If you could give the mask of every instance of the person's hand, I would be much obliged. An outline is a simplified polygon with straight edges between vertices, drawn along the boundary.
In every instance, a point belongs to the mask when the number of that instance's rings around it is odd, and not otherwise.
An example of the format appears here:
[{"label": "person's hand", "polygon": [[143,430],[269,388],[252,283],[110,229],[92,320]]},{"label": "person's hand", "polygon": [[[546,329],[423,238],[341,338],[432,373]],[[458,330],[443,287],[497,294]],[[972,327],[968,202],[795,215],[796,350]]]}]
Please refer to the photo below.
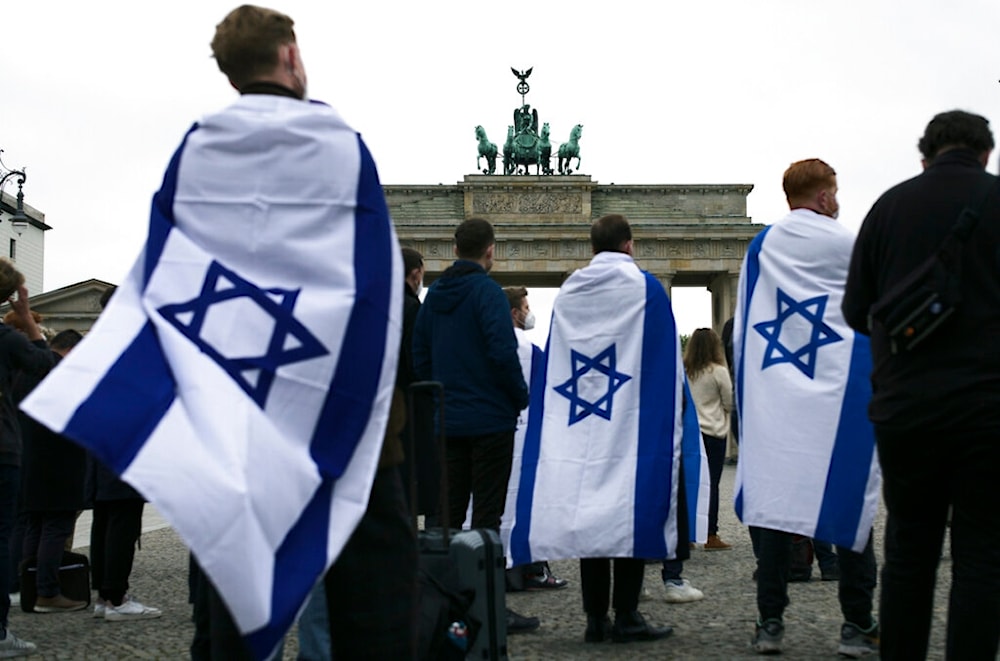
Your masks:
[{"label": "person's hand", "polygon": [[11,296],[8,300],[13,310],[22,318],[31,318],[29,305],[27,288],[22,284],[17,291],[17,297]]},{"label": "person's hand", "polygon": [[23,327],[28,338],[33,341],[43,339],[40,329],[36,323],[31,313],[27,288],[22,284],[17,291],[17,300],[12,295],[8,300],[12,308],[21,320]]}]

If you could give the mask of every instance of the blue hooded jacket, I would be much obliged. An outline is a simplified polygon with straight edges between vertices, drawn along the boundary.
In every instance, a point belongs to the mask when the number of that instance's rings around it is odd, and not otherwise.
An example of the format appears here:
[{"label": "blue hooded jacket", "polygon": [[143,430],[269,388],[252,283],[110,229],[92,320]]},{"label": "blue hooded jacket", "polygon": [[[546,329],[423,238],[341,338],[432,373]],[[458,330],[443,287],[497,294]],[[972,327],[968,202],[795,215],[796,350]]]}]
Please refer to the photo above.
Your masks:
[{"label": "blue hooded jacket", "polygon": [[418,314],[414,331],[413,358],[416,378],[443,382],[445,391],[445,434],[449,436],[474,436],[515,430],[517,414],[528,405],[528,390],[522,375],[507,297],[479,263],[460,259],[445,271],[430,287]]}]

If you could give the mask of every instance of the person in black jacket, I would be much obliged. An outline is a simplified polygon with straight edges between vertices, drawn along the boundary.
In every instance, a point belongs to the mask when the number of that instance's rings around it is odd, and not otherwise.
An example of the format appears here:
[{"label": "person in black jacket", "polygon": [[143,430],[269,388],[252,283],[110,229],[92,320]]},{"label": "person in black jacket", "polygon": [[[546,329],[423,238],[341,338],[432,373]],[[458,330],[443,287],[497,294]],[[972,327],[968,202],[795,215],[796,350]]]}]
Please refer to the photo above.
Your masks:
[{"label": "person in black jacket", "polygon": [[[871,334],[873,395],[868,413],[875,426],[888,514],[881,598],[881,657],[885,660],[926,658],[936,575],[948,514],[951,507],[952,586],[950,595],[946,657],[957,659],[995,659],[1000,633],[1000,486],[995,473],[1000,460],[1000,195],[997,179],[983,171],[995,142],[985,118],[956,109],[933,117],[918,145],[923,158],[923,173],[890,189],[877,200],[862,225],[854,250],[842,306],[846,321],[859,332]],[[870,312],[894,284],[899,282],[936,252],[964,208],[981,206],[978,223],[961,248],[960,276],[962,300],[956,312],[930,336],[911,351],[893,353],[885,326],[869,321]]]},{"label": "person in black jacket", "polygon": [[[66,541],[72,536],[79,511],[85,508],[86,451],[82,447],[24,415],[22,473],[22,497],[27,526],[23,544],[23,558],[36,563],[36,598],[34,610],[38,612],[67,612],[86,608],[87,602],[65,596],[60,589],[59,570]],[[57,362],[83,338],[76,330],[64,330],[52,339],[51,347]]]},{"label": "person in black jacket", "polygon": [[20,467],[22,448],[20,425],[11,393],[13,379],[18,372],[37,379],[45,375],[52,368],[53,358],[31,313],[24,277],[9,260],[0,258],[0,300],[6,300],[17,314],[24,329],[24,334],[0,322],[0,655],[5,658],[28,655],[37,648],[34,644],[20,639],[7,629],[10,606],[9,587],[11,582],[10,541],[14,523],[20,486]]},{"label": "person in black jacket", "polygon": [[[90,543],[92,581],[99,594],[93,610],[93,617],[114,621],[124,621],[156,618],[162,615],[161,610],[141,603],[127,595],[136,546],[140,537],[145,498],[88,452],[88,494],[93,504],[93,515]],[[111,288],[104,292],[100,300],[102,309],[107,305],[116,288]]]}]

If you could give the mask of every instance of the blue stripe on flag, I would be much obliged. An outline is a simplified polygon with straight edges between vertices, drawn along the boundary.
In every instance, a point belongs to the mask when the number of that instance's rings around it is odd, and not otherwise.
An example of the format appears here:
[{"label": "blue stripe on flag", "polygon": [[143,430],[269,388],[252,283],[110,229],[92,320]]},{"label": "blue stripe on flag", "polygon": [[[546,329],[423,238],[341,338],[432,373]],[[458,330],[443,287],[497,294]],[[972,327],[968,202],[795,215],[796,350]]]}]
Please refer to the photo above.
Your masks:
[{"label": "blue stripe on flag", "polygon": [[[152,323],[147,323],[131,343],[114,362],[89,396],[77,409],[62,432],[90,449],[99,460],[120,475],[126,469],[165,415],[175,398],[175,380],[159,345],[157,334]],[[106,434],[107,429],[115,429],[115,435]]]},{"label": "blue stripe on flag", "polygon": [[[298,523],[288,534],[275,554],[275,584],[272,590],[271,609],[272,615],[269,624],[243,637],[257,659],[266,659],[291,626],[300,608],[320,576],[324,575],[326,560],[325,554],[330,505],[335,481],[324,479],[304,511]],[[303,522],[326,523],[321,526],[303,525]],[[322,549],[324,553],[316,553],[317,549]]]},{"label": "blue stripe on flag", "polygon": [[357,141],[361,159],[357,206],[355,212],[354,268],[356,283],[356,297],[346,329],[338,364],[311,442],[311,454],[323,475],[336,479],[342,475],[364,433],[379,385],[390,313],[389,306],[393,282],[392,252],[399,249],[393,245],[391,223],[374,161],[359,135]]},{"label": "blue stripe on flag", "polygon": [[686,500],[688,521],[689,540],[678,540],[692,542],[697,541],[698,508],[700,484],[709,481],[709,477],[701,475],[701,454],[702,436],[696,408],[685,377],[684,382],[684,400],[682,450],[682,462],[684,467],[685,479]]},{"label": "blue stripe on flag", "polygon": [[537,472],[537,464],[540,453],[540,437],[544,407],[549,346],[547,341],[546,351],[533,353],[529,388],[530,396],[526,434],[522,449],[522,461],[516,506],[515,524],[511,531],[510,548],[512,561],[514,566],[527,563],[531,558],[529,539],[530,535],[532,503]]},{"label": "blue stripe on flag", "polygon": [[[745,286],[746,288],[742,313],[742,335],[738,340],[740,344],[740,358],[739,363],[736,367],[736,376],[737,414],[741,419],[743,415],[743,386],[747,328],[750,305],[752,297],[759,275],[760,270],[759,259],[765,237],[772,226],[768,226],[755,236],[749,245],[747,254],[745,258],[746,264],[745,274],[746,278]],[[743,498],[742,489],[737,493],[734,505],[738,517],[742,522],[743,516]],[[744,427],[740,425],[741,432]]]},{"label": "blue stripe on flag", "polygon": [[299,609],[326,566],[328,533],[331,525],[331,496],[335,480],[343,474],[366,429],[379,386],[390,314],[391,288],[396,285],[393,278],[393,250],[391,223],[374,162],[359,135],[357,139],[361,160],[355,221],[354,265],[356,284],[356,297],[346,329],[339,360],[309,448],[322,477],[322,483],[275,555],[271,618],[268,625],[244,637],[257,658],[265,658],[292,624]]},{"label": "blue stripe on flag", "polygon": [[849,548],[854,545],[864,508],[869,472],[858,467],[870,466],[875,449],[873,428],[865,412],[872,395],[869,377],[872,362],[869,339],[859,333],[855,333],[849,372],[823,499],[815,533],[815,538]]},{"label": "blue stripe on flag", "polygon": [[[666,542],[663,536],[663,527],[669,515],[672,472],[674,434],[674,389],[660,385],[676,383],[677,363],[676,330],[668,299],[659,280],[644,271],[646,286],[645,312],[643,325],[637,461],[634,506],[634,556],[644,558],[665,558],[667,554]],[[661,486],[667,481],[667,489]],[[650,494],[659,494],[657,499]]]},{"label": "blue stripe on flag", "polygon": [[150,278],[158,263],[170,232],[174,225],[173,205],[176,191],[179,167],[182,153],[191,134],[199,128],[196,122],[185,135],[180,145],[173,155],[166,170],[160,190],[153,196],[149,230],[144,254],[145,261],[144,265],[143,290],[149,282]]}]

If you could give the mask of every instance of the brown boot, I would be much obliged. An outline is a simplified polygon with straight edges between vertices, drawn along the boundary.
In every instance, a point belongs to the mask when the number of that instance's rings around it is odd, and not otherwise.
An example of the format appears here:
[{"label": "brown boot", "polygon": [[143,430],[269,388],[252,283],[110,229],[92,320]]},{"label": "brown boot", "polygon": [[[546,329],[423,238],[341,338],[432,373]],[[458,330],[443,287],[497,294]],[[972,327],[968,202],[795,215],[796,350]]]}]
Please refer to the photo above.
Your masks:
[{"label": "brown boot", "polygon": [[712,535],[709,535],[705,544],[703,548],[707,551],[728,550],[732,548],[730,545],[722,541],[720,537],[716,534]]},{"label": "brown boot", "polygon": [[87,602],[83,601],[73,600],[61,594],[51,597],[45,597],[41,596],[37,597],[34,609],[35,612],[45,613],[66,612],[81,610],[87,607]]}]

